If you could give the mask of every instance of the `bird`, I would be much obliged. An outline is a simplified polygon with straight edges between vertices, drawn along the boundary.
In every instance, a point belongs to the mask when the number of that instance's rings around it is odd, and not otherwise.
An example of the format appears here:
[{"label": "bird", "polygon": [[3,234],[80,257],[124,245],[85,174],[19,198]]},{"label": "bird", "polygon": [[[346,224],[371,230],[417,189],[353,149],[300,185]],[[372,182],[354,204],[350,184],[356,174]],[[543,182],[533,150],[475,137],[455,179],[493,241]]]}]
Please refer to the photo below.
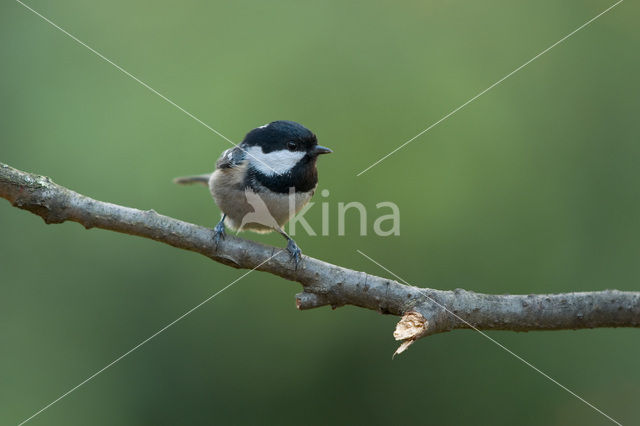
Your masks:
[{"label": "bird", "polygon": [[217,161],[213,173],[181,177],[174,179],[177,184],[186,184],[199,183],[207,185],[214,200],[221,211],[221,219],[213,229],[213,240],[216,246],[225,238],[227,227],[237,231],[247,230],[259,233],[279,232],[287,241],[287,249],[297,270],[302,258],[302,251],[293,239],[283,229],[284,225],[310,201],[318,184],[317,157],[334,151],[319,144],[316,135],[301,124],[292,121],[278,120],[258,127],[248,132],[240,144],[223,152]]}]

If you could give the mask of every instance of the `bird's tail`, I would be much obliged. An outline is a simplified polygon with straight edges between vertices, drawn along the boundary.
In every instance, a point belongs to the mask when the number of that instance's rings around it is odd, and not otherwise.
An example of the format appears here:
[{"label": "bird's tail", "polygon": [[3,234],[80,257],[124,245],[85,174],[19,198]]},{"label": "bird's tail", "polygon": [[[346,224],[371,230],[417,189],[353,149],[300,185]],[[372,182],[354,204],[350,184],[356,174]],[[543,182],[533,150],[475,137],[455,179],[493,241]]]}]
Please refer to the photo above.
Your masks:
[{"label": "bird's tail", "polygon": [[200,175],[179,177],[178,177],[173,180],[174,183],[182,185],[186,185],[190,184],[199,183],[204,185],[208,185],[209,179],[212,174],[204,174]]}]

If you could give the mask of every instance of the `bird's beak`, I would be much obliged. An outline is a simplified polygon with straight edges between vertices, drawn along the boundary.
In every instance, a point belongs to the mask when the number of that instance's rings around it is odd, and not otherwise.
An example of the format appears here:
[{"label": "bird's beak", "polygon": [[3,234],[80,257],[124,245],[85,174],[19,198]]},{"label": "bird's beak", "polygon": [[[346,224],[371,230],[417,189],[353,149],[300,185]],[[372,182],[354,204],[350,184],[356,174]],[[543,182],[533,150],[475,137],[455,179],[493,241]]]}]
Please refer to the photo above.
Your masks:
[{"label": "bird's beak", "polygon": [[316,145],[313,149],[312,153],[315,155],[326,154],[327,154],[334,152],[330,149],[326,147],[318,145]]}]

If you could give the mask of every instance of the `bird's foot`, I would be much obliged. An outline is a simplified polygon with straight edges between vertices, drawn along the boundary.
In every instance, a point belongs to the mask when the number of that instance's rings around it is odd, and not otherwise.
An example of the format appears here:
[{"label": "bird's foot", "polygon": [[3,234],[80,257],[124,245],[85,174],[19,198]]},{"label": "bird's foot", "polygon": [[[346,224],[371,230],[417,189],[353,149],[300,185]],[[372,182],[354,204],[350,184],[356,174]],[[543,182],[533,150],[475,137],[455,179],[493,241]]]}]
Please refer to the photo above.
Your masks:
[{"label": "bird's foot", "polygon": [[226,235],[225,228],[223,221],[220,221],[214,228],[214,234],[213,239],[215,244],[217,248],[221,240],[224,240]]},{"label": "bird's foot", "polygon": [[290,239],[288,239],[287,247],[287,251],[288,251],[293,261],[295,269],[297,270],[300,263],[302,259],[302,252],[301,250],[295,242],[294,240]]}]

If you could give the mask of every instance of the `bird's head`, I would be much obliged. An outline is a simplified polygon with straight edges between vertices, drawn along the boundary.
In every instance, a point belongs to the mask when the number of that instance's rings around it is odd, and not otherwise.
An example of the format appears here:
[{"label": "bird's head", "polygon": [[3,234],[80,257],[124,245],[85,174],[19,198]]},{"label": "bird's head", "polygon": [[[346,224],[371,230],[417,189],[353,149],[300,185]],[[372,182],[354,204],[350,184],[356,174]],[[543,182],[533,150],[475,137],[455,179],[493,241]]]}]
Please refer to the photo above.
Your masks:
[{"label": "bird's head", "polygon": [[254,168],[266,176],[287,174],[295,168],[314,167],[318,155],[332,153],[331,149],[318,145],[316,135],[300,124],[290,121],[275,121],[250,131],[245,137],[241,145],[249,155],[247,159]]}]

